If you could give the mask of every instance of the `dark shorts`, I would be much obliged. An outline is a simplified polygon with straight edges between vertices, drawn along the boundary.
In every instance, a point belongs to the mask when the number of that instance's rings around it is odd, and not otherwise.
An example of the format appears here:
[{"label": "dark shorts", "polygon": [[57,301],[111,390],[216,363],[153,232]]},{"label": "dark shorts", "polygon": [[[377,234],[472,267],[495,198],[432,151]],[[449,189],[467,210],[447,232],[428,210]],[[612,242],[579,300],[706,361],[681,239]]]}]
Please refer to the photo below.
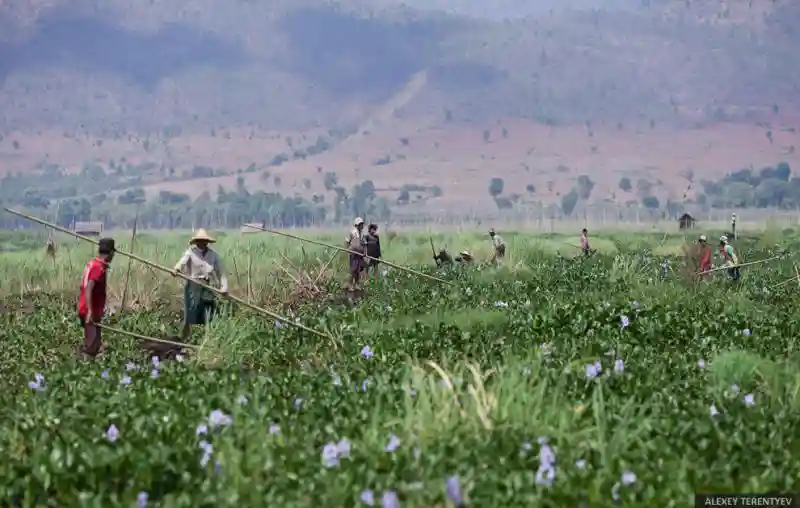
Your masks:
[{"label": "dark shorts", "polygon": [[355,254],[349,254],[349,266],[351,274],[357,274],[361,272],[365,266],[365,261],[362,255]]},{"label": "dark shorts", "polygon": [[80,325],[83,330],[84,336],[84,340],[80,351],[90,356],[96,356],[101,349],[102,341],[102,329],[90,323],[86,323],[85,316],[78,316]]},{"label": "dark shorts", "polygon": [[506,247],[505,244],[496,247],[495,249],[497,256],[501,258],[505,256],[506,251]]},{"label": "dark shorts", "polygon": [[376,267],[380,264],[380,260],[378,259],[369,259],[365,261],[365,266],[368,268],[372,267]]},{"label": "dark shorts", "polygon": [[191,283],[187,282],[184,287],[184,323],[191,325],[204,325],[210,322],[213,318],[216,311],[216,300],[204,289]]},{"label": "dark shorts", "polygon": [[732,281],[738,281],[740,277],[740,274],[739,267],[735,267],[733,268],[729,268],[727,271]]}]

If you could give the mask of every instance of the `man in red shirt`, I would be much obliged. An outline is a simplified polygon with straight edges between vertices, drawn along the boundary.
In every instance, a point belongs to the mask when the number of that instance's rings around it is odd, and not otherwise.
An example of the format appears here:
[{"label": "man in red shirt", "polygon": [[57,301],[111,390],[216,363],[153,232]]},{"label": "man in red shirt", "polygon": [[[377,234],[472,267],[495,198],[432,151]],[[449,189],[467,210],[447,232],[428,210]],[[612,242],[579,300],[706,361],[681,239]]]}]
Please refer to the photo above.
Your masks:
[{"label": "man in red shirt", "polygon": [[102,350],[107,349],[101,340],[101,329],[96,325],[101,322],[104,312],[106,301],[106,272],[114,256],[115,248],[114,240],[110,238],[104,238],[99,240],[98,256],[87,263],[83,273],[80,289],[78,308],[78,315],[80,323],[84,330],[84,342],[82,348],[83,353],[93,358]]}]

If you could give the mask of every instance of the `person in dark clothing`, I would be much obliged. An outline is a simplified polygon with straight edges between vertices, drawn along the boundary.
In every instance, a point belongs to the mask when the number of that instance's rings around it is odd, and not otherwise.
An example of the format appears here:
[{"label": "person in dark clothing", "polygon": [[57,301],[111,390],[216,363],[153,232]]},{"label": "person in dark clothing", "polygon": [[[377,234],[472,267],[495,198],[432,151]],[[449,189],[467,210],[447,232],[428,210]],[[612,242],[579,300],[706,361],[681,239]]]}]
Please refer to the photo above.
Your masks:
[{"label": "person in dark clothing", "polygon": [[364,268],[368,277],[371,269],[375,279],[378,279],[379,273],[379,260],[382,256],[380,242],[380,238],[378,234],[378,227],[375,223],[368,226],[368,232],[365,239],[366,241],[366,255],[373,259],[367,259],[367,261]]},{"label": "person in dark clothing", "polygon": [[446,266],[452,265],[453,261],[452,257],[448,254],[446,250],[441,249],[438,254],[434,255],[434,260],[436,264],[439,268]]}]

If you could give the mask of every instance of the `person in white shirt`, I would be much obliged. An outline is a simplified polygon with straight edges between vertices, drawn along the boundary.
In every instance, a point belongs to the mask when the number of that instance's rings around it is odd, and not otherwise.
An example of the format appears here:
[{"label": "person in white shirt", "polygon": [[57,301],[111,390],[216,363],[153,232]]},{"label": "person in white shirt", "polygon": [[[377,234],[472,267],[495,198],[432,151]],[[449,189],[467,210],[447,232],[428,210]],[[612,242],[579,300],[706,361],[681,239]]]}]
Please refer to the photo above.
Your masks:
[{"label": "person in white shirt", "polygon": [[[173,274],[181,273],[192,279],[209,286],[218,288],[221,293],[228,294],[228,284],[219,255],[208,246],[216,241],[203,229],[198,229],[190,240],[190,247],[182,256],[173,269]],[[184,289],[184,320],[181,338],[184,342],[188,340],[192,326],[207,324],[211,320],[216,309],[216,299],[215,294],[199,285],[187,280]]]},{"label": "person in white shirt", "polygon": [[506,247],[505,243],[501,237],[497,235],[493,227],[489,232],[490,237],[494,248],[494,253],[490,262],[494,263],[501,260],[505,257]]},{"label": "person in white shirt", "polygon": [[355,219],[353,228],[345,240],[345,248],[349,250],[350,291],[360,291],[360,276],[364,266],[364,255],[366,252],[366,239],[363,233],[364,225],[364,220],[360,217]]}]

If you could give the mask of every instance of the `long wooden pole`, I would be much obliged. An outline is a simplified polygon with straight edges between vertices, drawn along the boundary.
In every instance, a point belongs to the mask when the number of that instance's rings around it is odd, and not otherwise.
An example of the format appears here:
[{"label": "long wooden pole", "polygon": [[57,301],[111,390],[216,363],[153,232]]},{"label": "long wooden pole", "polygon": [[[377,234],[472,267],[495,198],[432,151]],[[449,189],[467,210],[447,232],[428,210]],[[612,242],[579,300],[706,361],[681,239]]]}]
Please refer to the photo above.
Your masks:
[{"label": "long wooden pole", "polygon": [[375,260],[399,270],[404,271],[448,285],[453,285],[453,283],[440,278],[434,277],[412,269],[395,264],[385,260],[376,258],[342,247],[322,242],[301,237],[287,233],[261,227],[253,226],[256,229],[269,233],[294,239],[299,241],[334,249],[352,254],[360,255],[367,259]]},{"label": "long wooden pole", "polygon": [[784,257],[784,255],[780,255],[765,259],[737,265],[729,266],[723,266],[706,271],[701,274],[707,274],[723,270],[729,270],[727,269],[737,268],[755,265],[763,263]]},{"label": "long wooden pole", "polygon": [[[128,293],[130,277],[132,268],[132,258],[128,257],[128,264],[125,278],[122,298],[120,306],[120,313],[124,312],[126,302]],[[131,252],[135,251],[135,243],[137,231],[138,221],[138,212],[135,217],[133,227],[131,241]]]},{"label": "long wooden pole", "polygon": [[[179,272],[175,272],[168,268],[157,264],[131,253],[119,250],[115,250],[116,253],[128,257],[153,268],[173,275],[195,284],[216,294],[236,302],[256,312],[270,317],[279,320],[288,325],[314,334],[324,338],[333,339],[330,335],[307,327],[303,325],[265,309],[258,307],[232,295],[222,292],[218,289],[195,280]],[[31,216],[22,213],[8,208],[3,208],[7,212],[75,237],[76,238],[93,244],[98,245],[98,241],[50,223],[41,219]]]},{"label": "long wooden pole", "polygon": [[141,335],[104,324],[96,324],[99,328],[108,330],[119,334],[124,335],[141,340],[143,340],[171,345],[178,347],[185,348],[199,349],[201,346],[193,344],[189,344],[183,343]]}]

